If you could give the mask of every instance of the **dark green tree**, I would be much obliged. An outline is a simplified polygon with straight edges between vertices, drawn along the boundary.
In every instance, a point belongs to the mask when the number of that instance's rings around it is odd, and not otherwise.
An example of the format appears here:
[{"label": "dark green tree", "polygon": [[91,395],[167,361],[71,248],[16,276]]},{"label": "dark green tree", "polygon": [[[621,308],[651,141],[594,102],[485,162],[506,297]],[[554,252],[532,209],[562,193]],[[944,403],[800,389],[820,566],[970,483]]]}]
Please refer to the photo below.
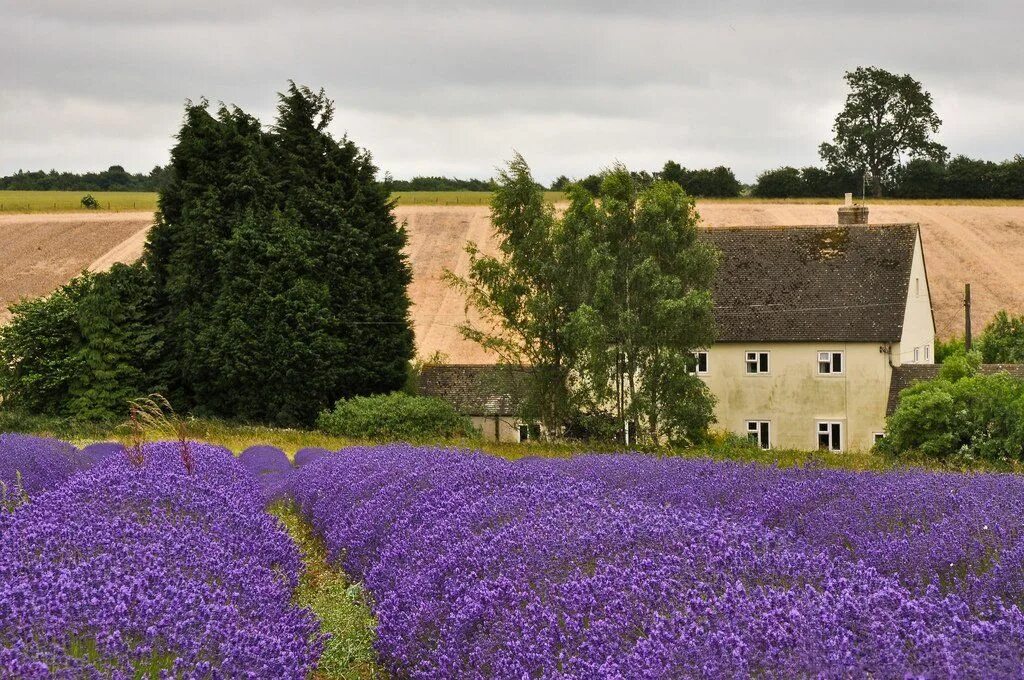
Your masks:
[{"label": "dark green tree", "polygon": [[327,132],[334,110],[326,96],[292,84],[280,99],[276,125],[264,131],[257,120],[239,110],[222,107],[216,116],[209,115],[205,102],[189,107],[171,159],[172,181],[161,199],[158,219],[145,254],[165,300],[170,384],[177,400],[203,413],[282,424],[312,423],[318,413],[343,398],[397,390],[403,386],[413,350],[406,289],[411,277],[404,255],[405,234],[392,215],[388,188],[378,180],[371,156],[346,139],[336,140]]},{"label": "dark green tree", "polygon": [[820,155],[830,168],[843,168],[856,172],[871,171],[874,196],[882,196],[882,181],[897,167],[904,156],[944,161],[947,156],[946,148],[932,139],[942,122],[933,110],[931,95],[923,89],[922,84],[909,75],[897,75],[876,67],[860,67],[844,75],[850,89],[844,108],[838,115],[833,126],[835,139],[820,146]]}]

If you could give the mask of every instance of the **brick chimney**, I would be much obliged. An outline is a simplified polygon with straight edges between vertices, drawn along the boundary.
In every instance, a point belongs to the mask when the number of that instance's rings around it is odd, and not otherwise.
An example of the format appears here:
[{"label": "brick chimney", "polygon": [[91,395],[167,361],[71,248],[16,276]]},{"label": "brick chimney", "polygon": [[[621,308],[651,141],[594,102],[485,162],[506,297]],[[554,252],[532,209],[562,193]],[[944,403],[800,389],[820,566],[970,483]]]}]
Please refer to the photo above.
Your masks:
[{"label": "brick chimney", "polygon": [[854,204],[852,193],[845,193],[845,204],[838,209],[838,225],[848,225],[867,224],[869,211],[867,206],[863,204]]}]

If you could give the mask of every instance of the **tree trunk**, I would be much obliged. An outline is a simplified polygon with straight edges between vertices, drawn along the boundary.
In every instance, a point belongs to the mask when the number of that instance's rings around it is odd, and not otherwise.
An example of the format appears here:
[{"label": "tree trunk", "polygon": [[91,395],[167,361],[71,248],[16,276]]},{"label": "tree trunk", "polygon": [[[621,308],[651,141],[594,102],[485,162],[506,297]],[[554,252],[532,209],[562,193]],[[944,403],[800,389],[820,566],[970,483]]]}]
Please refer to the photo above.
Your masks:
[{"label": "tree trunk", "polygon": [[874,168],[871,170],[872,174],[872,180],[873,196],[877,198],[882,198],[881,172]]}]

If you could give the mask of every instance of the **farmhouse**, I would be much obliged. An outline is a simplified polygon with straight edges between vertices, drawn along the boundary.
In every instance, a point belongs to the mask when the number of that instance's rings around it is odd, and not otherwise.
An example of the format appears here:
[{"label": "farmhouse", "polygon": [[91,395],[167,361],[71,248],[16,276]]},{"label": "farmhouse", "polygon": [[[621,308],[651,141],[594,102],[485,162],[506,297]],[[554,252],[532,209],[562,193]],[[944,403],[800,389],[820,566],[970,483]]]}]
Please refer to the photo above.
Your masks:
[{"label": "farmhouse", "polygon": [[[750,438],[765,448],[867,450],[882,436],[894,371],[907,364],[933,364],[935,329],[920,230],[917,224],[868,225],[866,206],[840,207],[839,225],[809,226],[739,227],[708,229],[702,234],[722,252],[722,262],[713,289],[717,337],[715,345],[697,353],[696,372],[715,394],[717,426]],[[466,413],[475,417],[485,436],[511,440],[529,436],[529,428],[517,418],[510,391],[474,391],[472,401],[459,396],[467,391],[430,376],[431,371],[474,377],[475,385],[486,385],[487,367],[443,366],[424,371],[423,392],[451,399]]]}]

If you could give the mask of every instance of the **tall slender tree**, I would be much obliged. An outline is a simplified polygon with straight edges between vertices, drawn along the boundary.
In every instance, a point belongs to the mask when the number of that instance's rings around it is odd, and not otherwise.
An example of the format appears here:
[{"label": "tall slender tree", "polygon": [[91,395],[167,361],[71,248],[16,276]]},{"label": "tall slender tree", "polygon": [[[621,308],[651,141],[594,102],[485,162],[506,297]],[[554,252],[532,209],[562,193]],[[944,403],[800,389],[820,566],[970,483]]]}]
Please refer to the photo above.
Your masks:
[{"label": "tall slender tree", "polygon": [[525,160],[517,155],[502,174],[492,207],[493,221],[501,243],[499,256],[486,256],[470,243],[471,268],[466,278],[448,274],[448,280],[466,294],[468,304],[479,311],[485,323],[464,325],[462,334],[496,353],[505,362],[530,366],[531,400],[549,433],[567,432],[578,422],[641,423],[650,442],[691,440],[705,430],[712,418],[712,397],[701,381],[689,372],[693,362],[692,351],[713,342],[710,287],[717,264],[717,252],[697,235],[695,205],[678,184],[661,180],[644,187],[621,165],[602,174],[598,199],[579,183],[568,187],[569,207],[559,217],[534,184]]}]

